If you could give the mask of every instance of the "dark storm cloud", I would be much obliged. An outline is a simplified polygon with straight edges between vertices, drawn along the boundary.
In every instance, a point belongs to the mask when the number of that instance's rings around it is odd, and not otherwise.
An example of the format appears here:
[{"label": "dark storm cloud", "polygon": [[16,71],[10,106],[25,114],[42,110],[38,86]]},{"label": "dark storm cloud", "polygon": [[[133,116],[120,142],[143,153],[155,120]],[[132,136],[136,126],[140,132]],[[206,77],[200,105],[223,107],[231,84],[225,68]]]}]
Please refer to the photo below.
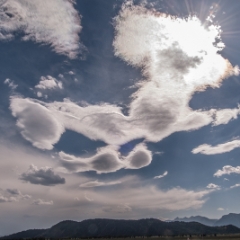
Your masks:
[{"label": "dark storm cloud", "polygon": [[20,177],[20,179],[26,182],[30,182],[31,184],[35,184],[47,186],[52,186],[60,184],[65,184],[65,179],[54,173],[53,169],[47,167],[38,169],[36,166],[32,165],[31,165],[26,173],[23,173]]}]

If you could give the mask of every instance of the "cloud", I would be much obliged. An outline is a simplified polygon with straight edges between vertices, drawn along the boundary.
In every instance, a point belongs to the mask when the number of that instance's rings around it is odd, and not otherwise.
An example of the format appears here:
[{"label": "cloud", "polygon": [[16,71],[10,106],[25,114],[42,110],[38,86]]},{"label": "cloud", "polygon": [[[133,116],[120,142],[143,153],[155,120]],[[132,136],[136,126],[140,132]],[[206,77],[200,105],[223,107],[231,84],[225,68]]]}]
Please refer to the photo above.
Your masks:
[{"label": "cloud", "polygon": [[35,184],[47,186],[52,186],[60,184],[65,184],[65,179],[54,173],[53,169],[48,167],[40,168],[39,169],[35,166],[32,164],[29,168],[27,172],[21,174],[20,179],[26,182],[30,182],[31,184]]},{"label": "cloud", "polygon": [[47,201],[40,199],[36,200],[33,202],[33,204],[38,205],[53,205],[53,201]]},{"label": "cloud", "polygon": [[231,189],[235,188],[240,187],[240,184],[236,184],[230,187]]},{"label": "cloud", "polygon": [[240,166],[235,167],[229,166],[231,165],[227,165],[223,167],[222,170],[218,170],[214,175],[216,177],[220,177],[224,175],[229,175],[233,173],[240,174]]},{"label": "cloud", "polygon": [[[227,109],[193,110],[188,106],[194,92],[203,91],[208,87],[220,87],[222,81],[229,76],[237,74],[236,68],[232,66],[228,60],[223,58],[219,53],[225,47],[220,38],[221,28],[216,25],[203,25],[197,17],[191,17],[183,19],[148,10],[143,7],[123,4],[122,10],[114,20],[115,34],[113,45],[115,55],[131,65],[142,69],[143,79],[138,85],[138,89],[132,97],[128,114],[124,115],[121,107],[109,104],[90,105],[90,104],[81,105],[66,99],[62,102],[46,102],[16,97],[11,99],[11,112],[17,119],[17,123],[24,138],[29,141],[36,147],[43,149],[52,149],[54,144],[58,142],[62,133],[67,129],[77,132],[93,140],[101,140],[110,145],[120,146],[132,140],[142,138],[150,142],[158,142],[175,132],[196,130],[211,123],[216,125],[225,124],[238,114],[236,109]],[[73,172],[94,171],[101,173],[114,172],[122,168],[135,169],[150,165],[153,156],[150,151],[142,147],[130,153],[126,158],[121,156],[118,151],[108,147],[99,150],[95,156],[88,158],[83,158],[60,152],[61,163],[64,167]]]},{"label": "cloud", "polygon": [[18,202],[22,200],[28,200],[32,198],[33,197],[27,194],[22,194],[20,190],[16,189],[6,189],[6,190],[2,192],[6,194],[2,195],[4,194],[0,194],[0,203],[13,202]]},{"label": "cloud", "polygon": [[145,186],[138,186],[129,184],[129,185],[112,189],[104,190],[100,193],[96,192],[89,192],[88,195],[93,199],[95,204],[102,205],[106,213],[106,201],[109,207],[108,210],[109,212],[118,206],[122,206],[126,204],[133,210],[140,211],[146,210],[150,211],[154,211],[158,209],[175,210],[191,209],[197,209],[201,207],[206,201],[206,197],[212,190],[194,191],[188,190],[180,188],[174,188],[167,190],[162,190],[156,187],[151,185]]},{"label": "cloud", "polygon": [[144,144],[138,144],[126,157],[120,156],[120,153],[115,148],[110,146],[99,148],[94,156],[87,158],[83,158],[61,152],[59,154],[61,161],[62,166],[66,168],[69,172],[76,172],[95,171],[100,174],[103,173],[115,172],[120,169],[124,168],[129,169],[138,169],[146,166],[150,164],[152,159],[151,153]]},{"label": "cloud", "polygon": [[154,179],[159,179],[164,177],[168,175],[168,171],[165,171],[162,175],[156,176],[155,175]]},{"label": "cloud", "polygon": [[201,145],[193,149],[192,152],[193,154],[202,153],[200,154],[211,155],[220,154],[232,151],[233,150],[240,147],[240,140],[235,140],[224,143],[214,146],[213,146],[206,144]]},{"label": "cloud", "polygon": [[15,33],[19,32],[24,33],[23,40],[31,40],[38,43],[42,43],[50,45],[55,52],[66,55],[71,58],[75,58],[78,54],[80,45],[78,33],[79,34],[81,30],[80,19],[78,12],[74,8],[74,1],[62,0],[55,1],[55,0],[7,0],[1,1],[0,10],[0,16],[1,20],[0,25],[0,40],[13,40]]},{"label": "cloud", "polygon": [[211,189],[215,189],[219,190],[221,187],[215,184],[211,183],[209,184],[208,184],[206,188]]},{"label": "cloud", "polygon": [[222,124],[227,124],[230,120],[234,119],[238,119],[237,118],[240,113],[240,108],[238,107],[239,108],[231,109],[224,109],[216,111],[215,119],[213,123],[214,127],[215,126]]},{"label": "cloud", "polygon": [[19,200],[17,198],[13,197],[8,197],[10,198],[6,197],[0,195],[0,203],[12,202],[16,202]]},{"label": "cloud", "polygon": [[15,90],[18,86],[18,85],[14,83],[15,82],[10,79],[8,77],[4,82],[4,84],[8,85],[12,90]]},{"label": "cloud", "polygon": [[62,82],[57,80],[54,78],[50,76],[44,77],[42,76],[40,81],[35,87],[35,88],[42,89],[54,89],[58,88],[61,89],[63,88],[62,83]]},{"label": "cloud", "polygon": [[101,209],[105,212],[120,213],[124,213],[133,211],[132,210],[132,209],[129,205],[125,204],[120,204],[122,205],[108,206],[104,207]]},{"label": "cloud", "polygon": [[104,182],[103,182],[96,180],[95,181],[91,181],[84,183],[80,184],[79,187],[86,188],[98,187],[103,186],[110,186],[118,184],[121,184],[121,181]]},{"label": "cloud", "polygon": [[219,208],[216,210],[220,211],[224,211],[224,208]]},{"label": "cloud", "polygon": [[17,189],[7,189],[7,192],[13,195],[21,195],[21,192]]},{"label": "cloud", "polygon": [[52,115],[50,111],[38,103],[25,99],[12,97],[10,107],[13,116],[17,118],[17,124],[16,124],[19,128],[23,137],[32,143],[32,145],[41,149],[47,149],[49,150],[53,148],[53,144],[57,143],[61,136],[64,131],[64,129],[57,119]]}]

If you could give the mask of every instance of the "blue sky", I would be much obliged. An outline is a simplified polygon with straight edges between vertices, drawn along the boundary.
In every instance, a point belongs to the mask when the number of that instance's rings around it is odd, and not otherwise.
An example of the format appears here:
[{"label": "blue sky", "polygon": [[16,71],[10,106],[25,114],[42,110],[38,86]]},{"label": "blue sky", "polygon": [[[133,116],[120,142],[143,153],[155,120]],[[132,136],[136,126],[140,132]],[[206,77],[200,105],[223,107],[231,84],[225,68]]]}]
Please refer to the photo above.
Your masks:
[{"label": "blue sky", "polygon": [[64,219],[80,220],[91,218],[110,218],[133,219],[152,217],[164,220],[193,215],[201,215],[211,218],[217,218],[230,212],[238,213],[240,180],[239,149],[240,145],[239,132],[240,97],[239,70],[239,1],[181,0],[158,1],[82,0],[72,1],[38,0],[0,1],[0,102],[0,154],[0,216],[0,235],[31,228],[46,228]]}]

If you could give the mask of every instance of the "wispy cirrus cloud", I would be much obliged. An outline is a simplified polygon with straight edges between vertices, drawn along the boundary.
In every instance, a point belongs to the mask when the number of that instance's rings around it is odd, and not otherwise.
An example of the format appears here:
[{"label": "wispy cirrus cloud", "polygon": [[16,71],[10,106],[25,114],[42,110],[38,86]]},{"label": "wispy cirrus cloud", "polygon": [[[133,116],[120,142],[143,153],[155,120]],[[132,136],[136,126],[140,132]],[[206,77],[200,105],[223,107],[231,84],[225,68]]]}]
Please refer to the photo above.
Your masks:
[{"label": "wispy cirrus cloud", "polygon": [[120,184],[123,182],[119,181],[114,181],[104,182],[96,180],[94,181],[90,181],[80,184],[79,187],[84,188],[90,188],[97,187],[106,186],[110,186]]},{"label": "wispy cirrus cloud", "polygon": [[199,154],[211,155],[220,154],[232,151],[233,150],[240,147],[240,140],[234,140],[232,141],[231,141],[214,146],[213,146],[206,144],[201,145],[193,149],[192,152],[194,154],[201,153]]},{"label": "wispy cirrus cloud", "polygon": [[235,188],[240,187],[240,184],[236,184],[232,186],[230,186],[230,190],[231,189]]},{"label": "wispy cirrus cloud", "polygon": [[165,171],[162,175],[156,176],[155,175],[154,179],[159,179],[164,177],[168,175],[168,171]]}]

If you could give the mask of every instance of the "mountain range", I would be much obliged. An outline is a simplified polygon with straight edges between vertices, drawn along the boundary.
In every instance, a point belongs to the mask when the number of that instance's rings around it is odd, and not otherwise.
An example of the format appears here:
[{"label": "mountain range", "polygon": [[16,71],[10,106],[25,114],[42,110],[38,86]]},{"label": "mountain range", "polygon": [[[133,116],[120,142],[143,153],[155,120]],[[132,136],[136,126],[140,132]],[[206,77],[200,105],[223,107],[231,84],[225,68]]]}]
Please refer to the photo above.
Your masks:
[{"label": "mountain range", "polygon": [[188,235],[198,235],[231,234],[235,234],[240,233],[240,229],[232,225],[223,226],[219,227],[214,227],[206,226],[200,223],[194,222],[185,222],[181,221],[170,222],[166,222],[156,219],[125,220],[101,219],[92,219],[86,220],[80,222],[67,220],[68,221],[63,221],[55,225],[48,229],[38,229],[28,230],[0,238],[3,239],[40,238],[74,238],[78,237],[82,238],[97,237],[122,237],[145,236],[165,236]]},{"label": "mountain range", "polygon": [[189,222],[197,222],[203,224],[207,226],[220,226],[229,225],[233,225],[239,228],[240,228],[240,214],[230,213],[227,215],[222,216],[220,219],[210,219],[205,217],[199,216],[194,216],[187,218],[188,217],[180,218],[175,218],[174,221]]}]

